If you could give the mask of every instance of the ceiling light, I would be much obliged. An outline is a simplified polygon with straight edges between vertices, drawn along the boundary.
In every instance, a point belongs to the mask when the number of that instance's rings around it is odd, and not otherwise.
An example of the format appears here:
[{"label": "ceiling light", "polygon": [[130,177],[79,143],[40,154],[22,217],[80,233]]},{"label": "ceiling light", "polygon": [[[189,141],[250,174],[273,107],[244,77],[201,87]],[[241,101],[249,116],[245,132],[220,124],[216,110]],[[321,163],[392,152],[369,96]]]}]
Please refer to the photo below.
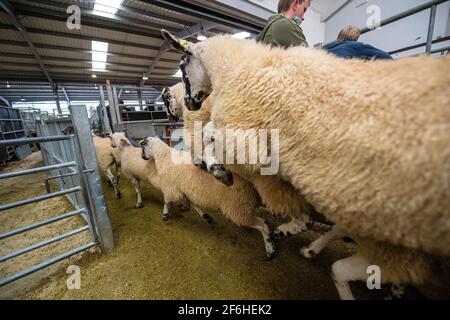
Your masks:
[{"label": "ceiling light", "polygon": [[22,96],[20,100],[20,101],[25,102],[27,100]]},{"label": "ceiling light", "polygon": [[102,71],[106,70],[106,64],[107,60],[109,44],[107,42],[93,41],[92,40],[92,44],[91,44],[93,52],[92,53],[92,57],[93,69],[96,70]]},{"label": "ceiling light", "polygon": [[144,80],[148,80],[148,76],[146,75],[144,75],[142,79]]},{"label": "ceiling light", "polygon": [[93,41],[92,42],[92,50],[95,51],[107,52],[108,50],[109,44],[107,42]]},{"label": "ceiling light", "polygon": [[92,76],[92,78],[96,78],[97,77],[94,73]]},{"label": "ceiling light", "polygon": [[125,93],[128,94],[131,92],[129,90],[125,90]]},{"label": "ceiling light", "polygon": [[232,36],[232,38],[241,39],[246,39],[250,37],[252,35],[248,32],[239,32],[241,33],[237,33]]},{"label": "ceiling light", "polygon": [[109,17],[109,18],[114,16],[117,12],[123,1],[124,0],[96,0],[95,2],[94,9],[93,9],[95,14],[100,16]]},{"label": "ceiling light", "polygon": [[7,88],[10,88],[11,87],[8,81],[7,82]]},{"label": "ceiling light", "polygon": [[182,73],[181,70],[178,70],[173,76],[173,77],[177,77],[181,78],[182,77]]}]

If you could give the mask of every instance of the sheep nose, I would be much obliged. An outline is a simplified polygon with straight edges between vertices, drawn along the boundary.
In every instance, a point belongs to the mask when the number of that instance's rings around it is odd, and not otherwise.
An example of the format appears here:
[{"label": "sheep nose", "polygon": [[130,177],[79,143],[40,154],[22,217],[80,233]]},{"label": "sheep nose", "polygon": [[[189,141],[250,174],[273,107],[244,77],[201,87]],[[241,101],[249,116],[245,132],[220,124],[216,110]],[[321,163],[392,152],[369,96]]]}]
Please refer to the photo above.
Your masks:
[{"label": "sheep nose", "polygon": [[202,102],[195,100],[197,99],[191,98],[187,98],[185,102],[185,103],[187,107],[190,111],[196,111],[200,109],[202,105]]}]

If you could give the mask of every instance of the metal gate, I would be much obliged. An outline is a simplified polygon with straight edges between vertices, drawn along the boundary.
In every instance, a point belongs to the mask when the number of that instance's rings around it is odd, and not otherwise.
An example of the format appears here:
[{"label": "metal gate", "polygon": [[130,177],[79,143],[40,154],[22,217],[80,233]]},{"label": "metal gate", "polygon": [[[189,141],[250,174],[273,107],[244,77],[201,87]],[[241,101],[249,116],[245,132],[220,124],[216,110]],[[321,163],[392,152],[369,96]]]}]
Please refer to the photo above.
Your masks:
[{"label": "metal gate", "polygon": [[[47,194],[17,202],[0,205],[0,212],[13,208],[61,196],[66,195],[76,210],[55,217],[0,234],[0,240],[12,237],[40,227],[78,215],[84,218],[87,225],[59,236],[26,247],[0,257],[0,263],[73,236],[83,232],[90,232],[91,241],[79,247],[49,259],[36,265],[0,280],[0,287],[26,276],[94,246],[99,245],[104,253],[111,251],[114,245],[111,226],[101,186],[101,182],[86,107],[82,106],[71,106],[71,118],[59,119],[51,124],[53,120],[42,121],[37,125],[39,137],[0,141],[0,145],[13,146],[40,143],[45,163],[43,167],[1,174],[0,180],[43,172],[52,172],[52,177],[46,180]],[[72,123],[75,130],[75,135],[62,135],[61,126],[65,123]],[[59,190],[53,192],[49,189],[48,180],[56,178]]]}]

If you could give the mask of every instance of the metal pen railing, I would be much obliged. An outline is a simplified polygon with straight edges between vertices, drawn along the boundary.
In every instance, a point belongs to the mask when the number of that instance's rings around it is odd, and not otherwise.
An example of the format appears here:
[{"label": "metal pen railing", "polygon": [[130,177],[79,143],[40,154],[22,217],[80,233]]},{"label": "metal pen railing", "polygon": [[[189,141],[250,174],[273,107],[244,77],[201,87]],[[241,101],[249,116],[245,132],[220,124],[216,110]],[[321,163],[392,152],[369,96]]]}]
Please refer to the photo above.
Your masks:
[{"label": "metal pen railing", "polygon": [[[46,165],[41,167],[6,173],[0,175],[0,180],[46,172],[56,172],[61,173],[46,180],[47,184],[50,179],[64,179],[61,169],[69,170],[71,184],[59,183],[59,190],[51,193],[47,188],[47,194],[0,205],[0,212],[61,196],[76,195],[77,197],[74,203],[75,210],[65,213],[15,229],[0,234],[0,240],[6,239],[24,233],[70,218],[78,216],[85,218],[86,225],[49,239],[44,240],[6,254],[0,257],[0,263],[85,232],[90,231],[91,241],[79,247],[51,258],[45,261],[0,280],[0,287],[40,270],[75,254],[81,252],[98,244],[104,252],[109,252],[113,247],[112,231],[101,187],[95,154],[85,108],[78,107],[72,110],[73,122],[77,135],[59,135],[61,127],[56,126],[51,129],[41,122],[40,129],[41,137],[33,138],[13,139],[0,141],[0,145],[13,146],[35,143],[41,143]],[[65,123],[59,120],[55,120],[59,124]]]},{"label": "metal pen railing", "polygon": [[[388,25],[423,11],[430,9],[430,16],[428,26],[427,36],[427,40],[425,43],[403,48],[389,52],[391,54],[407,51],[425,46],[426,48],[426,53],[431,54],[432,52],[432,44],[444,41],[439,39],[433,40],[434,31],[435,23],[436,18],[437,6],[445,2],[447,2],[450,0],[432,0],[405,11],[393,16],[383,20],[375,26],[366,27],[361,30],[361,35],[365,34],[372,31],[376,30],[376,27],[380,27]],[[325,49],[333,43],[333,42],[324,45],[323,47]],[[445,51],[447,50],[436,49],[434,53],[438,52]]]}]

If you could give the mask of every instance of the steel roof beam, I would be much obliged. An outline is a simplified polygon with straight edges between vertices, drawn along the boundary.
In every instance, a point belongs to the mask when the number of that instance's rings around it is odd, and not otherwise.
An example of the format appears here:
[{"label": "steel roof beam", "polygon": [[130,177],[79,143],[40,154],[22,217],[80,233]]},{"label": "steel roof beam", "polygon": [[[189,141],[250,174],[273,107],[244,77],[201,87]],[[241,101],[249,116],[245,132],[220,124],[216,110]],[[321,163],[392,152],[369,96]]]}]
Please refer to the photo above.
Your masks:
[{"label": "steel roof beam", "polygon": [[[77,52],[89,54],[96,52],[96,51],[81,48],[67,47],[53,45],[38,43],[34,43],[35,47],[39,49],[57,50],[64,51]],[[114,57],[121,57],[140,60],[145,60],[154,61],[150,60],[148,56],[139,55],[127,54],[116,52],[107,52],[106,55]],[[9,45],[13,46],[26,47],[28,46],[26,42],[8,40],[0,39],[0,45]],[[178,63],[179,59],[177,60],[173,59],[160,59],[160,61],[170,63]],[[1,24],[0,27],[1,29]]]},{"label": "steel roof beam", "polygon": [[[87,64],[91,64],[94,62],[91,60],[78,59],[61,57],[45,56],[41,55],[41,60],[48,60],[53,61],[79,63]],[[142,65],[121,63],[111,62],[105,62],[106,66],[117,66],[133,68],[139,69],[143,69],[147,68],[147,65]],[[30,55],[10,53],[0,52],[0,57],[14,58],[25,59],[34,59],[34,56]],[[13,65],[19,65],[23,64],[25,66],[30,64],[27,62],[22,62],[20,63],[12,61],[3,61],[6,63]],[[167,70],[173,70],[178,68],[176,67],[171,68],[167,67],[159,67],[155,68],[162,71]],[[62,65],[52,65],[45,63],[49,67],[61,67],[59,66],[67,67]],[[124,70],[122,69],[108,69],[111,70]]]},{"label": "steel roof beam", "polygon": [[[153,23],[141,21],[135,21],[126,17],[115,15],[108,17],[99,16],[94,10],[84,8],[80,8],[82,16],[82,24],[84,25],[127,33],[132,32],[135,34],[148,37],[161,38],[159,31],[162,27],[160,25]],[[64,11],[67,9],[67,5],[52,1],[39,1],[32,1],[34,2],[25,1],[15,6],[21,13],[27,16],[46,18],[66,22],[68,17],[67,13]],[[42,8],[34,5],[34,3],[46,5],[46,8]],[[177,32],[177,29],[167,26],[172,32]],[[59,9],[60,11],[53,9],[55,8]]]},{"label": "steel roof beam", "polygon": [[[43,35],[56,36],[64,38],[92,41],[108,42],[110,44],[125,46],[136,48],[151,50],[155,51],[159,51],[160,48],[156,46],[151,46],[138,43],[125,42],[106,38],[89,36],[77,34],[60,32],[56,31],[48,30],[33,28],[28,28],[27,32],[31,34],[38,34]],[[15,30],[14,26],[6,24],[0,24],[0,29]],[[175,50],[172,52],[176,52]],[[5,0],[0,0],[1,1]]]},{"label": "steel roof beam", "polygon": [[222,25],[231,27],[254,33],[258,33],[263,29],[263,25],[259,26],[251,23],[244,22],[239,19],[226,15],[195,5],[186,3],[182,1],[176,0],[148,0],[143,2],[148,3],[174,11],[200,18],[210,20]]},{"label": "steel roof beam", "polygon": [[[197,34],[203,31],[209,30],[217,26],[217,23],[211,21],[205,20],[200,23],[190,27],[186,27],[186,30],[178,33],[177,37],[184,39]],[[169,50],[170,46],[167,40],[164,40],[161,45],[161,48],[146,72],[144,73],[147,78],[153,72],[160,60],[160,59],[164,53]],[[142,77],[139,84],[140,86],[144,85],[145,81]]]},{"label": "steel roof beam", "polygon": [[17,17],[13,7],[11,5],[7,0],[0,0],[0,6],[7,12],[9,20],[20,33],[28,45],[30,50],[34,56],[47,79],[51,84],[53,81],[47,70],[45,66],[41,60],[27,31],[27,30],[19,20]]}]

